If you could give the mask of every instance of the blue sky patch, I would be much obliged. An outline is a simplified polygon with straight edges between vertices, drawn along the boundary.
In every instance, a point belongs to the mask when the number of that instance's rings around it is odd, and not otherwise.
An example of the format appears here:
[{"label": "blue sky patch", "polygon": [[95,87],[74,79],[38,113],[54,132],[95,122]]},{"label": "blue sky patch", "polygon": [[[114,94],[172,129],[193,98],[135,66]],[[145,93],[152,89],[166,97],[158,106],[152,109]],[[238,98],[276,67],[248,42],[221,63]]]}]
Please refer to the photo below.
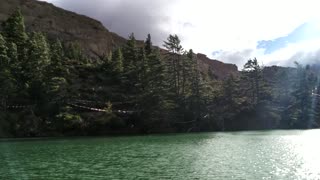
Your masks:
[{"label": "blue sky patch", "polygon": [[257,46],[258,49],[265,49],[265,54],[270,54],[282,48],[285,48],[288,44],[292,43],[296,43],[304,41],[313,39],[318,38],[320,37],[320,29],[319,22],[308,22],[299,26],[286,36],[277,38],[272,40],[266,40],[258,41],[258,45]]}]

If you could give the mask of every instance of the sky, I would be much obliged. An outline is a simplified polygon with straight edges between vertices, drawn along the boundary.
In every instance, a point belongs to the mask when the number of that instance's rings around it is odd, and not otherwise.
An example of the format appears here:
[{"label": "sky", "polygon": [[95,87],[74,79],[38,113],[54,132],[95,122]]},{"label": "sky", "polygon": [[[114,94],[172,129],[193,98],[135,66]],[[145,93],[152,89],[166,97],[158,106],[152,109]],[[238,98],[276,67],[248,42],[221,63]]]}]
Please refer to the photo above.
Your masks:
[{"label": "sky", "polygon": [[228,63],[237,64],[240,70],[248,59],[256,57],[262,65],[271,65],[292,66],[294,61],[304,64],[309,63],[320,63],[320,17],[319,8],[317,0],[197,0],[44,0],[65,9],[89,16],[102,22],[107,29],[120,35],[126,38],[132,31],[138,39],[145,39],[149,32],[155,45],[162,46],[169,34],[177,34],[180,38],[185,49],[192,49],[196,52],[205,54],[209,57]]}]

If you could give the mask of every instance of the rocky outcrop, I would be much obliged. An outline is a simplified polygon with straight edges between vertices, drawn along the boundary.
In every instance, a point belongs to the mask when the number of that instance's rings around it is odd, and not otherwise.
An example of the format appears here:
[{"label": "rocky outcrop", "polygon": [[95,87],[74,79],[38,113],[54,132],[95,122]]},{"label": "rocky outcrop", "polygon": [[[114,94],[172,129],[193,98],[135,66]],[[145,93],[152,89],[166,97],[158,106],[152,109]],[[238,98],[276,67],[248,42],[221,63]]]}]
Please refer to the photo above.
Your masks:
[{"label": "rocky outcrop", "polygon": [[227,78],[231,75],[238,75],[239,72],[237,66],[234,64],[227,64],[217,60],[213,60],[208,58],[205,54],[198,53],[197,56],[200,69],[205,73],[210,74],[208,75],[215,76],[211,78],[219,79],[223,79],[222,80]]}]

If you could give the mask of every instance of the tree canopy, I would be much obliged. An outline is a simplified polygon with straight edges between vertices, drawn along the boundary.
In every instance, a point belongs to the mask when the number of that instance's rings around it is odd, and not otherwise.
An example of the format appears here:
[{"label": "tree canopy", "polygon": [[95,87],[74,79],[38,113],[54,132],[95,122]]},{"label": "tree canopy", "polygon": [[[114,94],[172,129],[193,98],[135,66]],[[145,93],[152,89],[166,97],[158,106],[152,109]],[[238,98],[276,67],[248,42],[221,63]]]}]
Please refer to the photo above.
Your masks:
[{"label": "tree canopy", "polygon": [[49,38],[42,32],[26,32],[23,17],[20,10],[16,10],[4,23],[0,36],[0,136],[14,137],[31,136],[72,135],[95,135],[113,133],[142,133],[177,132],[264,129],[289,128],[314,128],[320,126],[320,102],[319,67],[298,64],[293,68],[275,67],[267,67],[261,66],[257,58],[249,59],[242,70],[224,79],[218,79],[212,78],[215,72],[211,68],[205,69],[200,65],[203,63],[193,51],[184,49],[180,39],[177,35],[170,35],[164,43],[162,49],[153,45],[151,34],[147,35],[145,42],[138,42],[133,33],[129,35],[127,42],[122,46],[115,46],[112,52],[102,59],[93,59],[86,54],[78,43]]}]

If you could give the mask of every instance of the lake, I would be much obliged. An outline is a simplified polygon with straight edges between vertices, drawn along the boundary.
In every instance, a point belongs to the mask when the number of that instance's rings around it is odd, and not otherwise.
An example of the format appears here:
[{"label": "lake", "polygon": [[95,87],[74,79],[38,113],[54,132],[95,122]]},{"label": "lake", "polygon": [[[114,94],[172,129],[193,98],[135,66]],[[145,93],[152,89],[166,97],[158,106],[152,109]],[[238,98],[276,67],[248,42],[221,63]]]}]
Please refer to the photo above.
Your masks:
[{"label": "lake", "polygon": [[81,138],[6,140],[0,141],[0,179],[130,179],[177,179],[181,180],[188,179],[253,179],[320,179],[320,130],[293,130],[289,131],[263,131],[216,133],[183,134],[117,137]]}]

